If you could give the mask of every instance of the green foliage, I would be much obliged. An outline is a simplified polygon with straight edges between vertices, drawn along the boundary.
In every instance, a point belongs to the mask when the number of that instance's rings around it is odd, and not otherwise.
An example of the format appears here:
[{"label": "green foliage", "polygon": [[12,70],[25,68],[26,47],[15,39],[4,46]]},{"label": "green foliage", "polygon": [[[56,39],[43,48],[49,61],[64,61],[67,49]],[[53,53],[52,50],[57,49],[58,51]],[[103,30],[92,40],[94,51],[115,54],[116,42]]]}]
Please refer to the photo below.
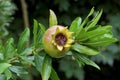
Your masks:
[{"label": "green foliage", "polygon": [[[44,48],[42,42],[42,37],[46,30],[45,26],[35,20],[34,19],[33,35],[33,39],[30,44],[30,46],[26,47],[26,45],[29,40],[30,36],[30,32],[29,28],[27,28],[22,32],[17,45],[15,47],[14,39],[12,38],[8,39],[8,40],[4,45],[1,41],[0,46],[0,79],[2,80],[6,79],[9,80],[11,79],[16,80],[20,78],[20,79],[25,80],[31,80],[31,75],[33,75],[34,71],[38,72],[39,76],[40,74],[42,78],[42,80],[49,80],[47,79],[51,78],[51,80],[60,80],[56,72],[52,66],[52,60],[55,58],[50,57],[44,50]],[[83,80],[84,76],[84,72],[82,68],[80,69],[77,65],[76,67],[76,62],[78,62],[78,65],[81,67],[85,65],[89,65],[94,67],[98,69],[100,69],[100,68],[95,62],[90,59],[93,55],[97,55],[100,54],[99,51],[100,47],[104,47],[112,43],[117,41],[116,38],[113,37],[111,30],[111,26],[105,26],[99,25],[97,24],[102,14],[102,10],[98,12],[92,20],[89,20],[91,16],[92,16],[94,12],[94,8],[92,8],[90,12],[86,18],[82,21],[81,17],[77,17],[74,21],[73,20],[69,28],[70,31],[75,33],[73,35],[74,42],[71,47],[70,52],[70,60],[72,56],[72,59],[69,64],[69,61],[63,60],[60,64],[60,69],[66,72],[67,77],[70,78],[73,76],[74,76],[80,80]],[[56,16],[53,11],[50,10],[50,12],[49,23],[50,27],[58,24]],[[67,8],[63,7],[60,8],[66,11],[69,6],[69,3],[67,3],[68,1],[66,0]],[[30,68],[35,68],[35,70],[29,71],[32,69]],[[79,74],[83,75],[81,76],[77,75]],[[64,64],[64,68],[63,66]]]},{"label": "green foliage", "polygon": [[4,72],[7,68],[11,66],[11,64],[5,63],[0,63],[0,67],[1,65],[0,70],[0,74]]},{"label": "green foliage", "polygon": [[[77,17],[71,24],[69,29],[71,32],[77,32],[81,24],[82,20],[80,17]],[[76,35],[75,33],[73,34]]]},{"label": "green foliage", "polygon": [[50,57],[46,55],[43,61],[42,68],[42,75],[41,73],[42,77],[42,80],[48,80],[50,76],[51,72],[51,58]]},{"label": "green foliage", "polygon": [[9,24],[13,19],[12,15],[13,15],[16,8],[15,5],[10,1],[12,0],[0,0],[0,35],[4,36],[8,35],[8,30],[7,32],[6,26],[9,26]]},{"label": "green foliage", "polygon": [[60,80],[55,70],[52,68],[51,71],[51,75],[50,76],[51,80]]},{"label": "green foliage", "polygon": [[20,53],[23,51],[26,45],[29,40],[30,32],[28,28],[26,28],[23,33],[22,32],[20,39],[19,37],[18,48],[17,52]]},{"label": "green foliage", "polygon": [[92,55],[90,56],[95,55],[99,54],[99,51],[92,49],[86,46],[81,45],[77,43],[73,45],[72,48],[73,50],[78,51],[76,52],[86,55],[90,55],[88,56]]}]

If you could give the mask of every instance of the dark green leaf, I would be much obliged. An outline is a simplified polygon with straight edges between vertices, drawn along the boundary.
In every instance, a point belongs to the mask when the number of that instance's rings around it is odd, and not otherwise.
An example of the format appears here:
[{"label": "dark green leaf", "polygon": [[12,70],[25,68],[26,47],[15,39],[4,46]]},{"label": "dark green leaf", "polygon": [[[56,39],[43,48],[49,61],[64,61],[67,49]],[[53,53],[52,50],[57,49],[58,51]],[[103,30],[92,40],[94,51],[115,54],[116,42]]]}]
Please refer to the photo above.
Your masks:
[{"label": "dark green leaf", "polygon": [[51,58],[47,55],[46,55],[43,62],[42,67],[42,80],[48,80],[50,76],[51,72],[51,62],[52,62]]},{"label": "dark green leaf", "polygon": [[57,25],[57,18],[55,14],[52,10],[50,10],[50,14],[49,21],[49,27],[51,27],[55,25]]},{"label": "dark green leaf", "polygon": [[52,68],[51,71],[51,75],[50,76],[51,80],[60,80],[55,70]]},{"label": "dark green leaf", "polygon": [[29,40],[30,34],[29,28],[26,28],[22,34],[21,35],[19,39],[18,46],[18,51],[16,52],[21,53],[23,51],[26,45]]},{"label": "dark green leaf", "polygon": [[90,65],[100,70],[100,67],[95,63],[91,60],[83,55],[76,53],[73,54],[73,55],[79,64],[79,61],[81,63],[82,62],[88,65]]},{"label": "dark green leaf", "polygon": [[81,45],[77,43],[75,43],[72,47],[72,49],[82,54],[89,55],[95,55],[100,53],[98,51],[93,49],[86,46]]},{"label": "dark green leaf", "polygon": [[7,63],[0,63],[0,74],[4,72],[7,68],[11,66],[11,64]]},{"label": "dark green leaf", "polygon": [[70,31],[76,33],[76,31],[79,31],[77,30],[81,27],[80,26],[82,19],[79,17],[77,17],[72,23],[69,29]]}]

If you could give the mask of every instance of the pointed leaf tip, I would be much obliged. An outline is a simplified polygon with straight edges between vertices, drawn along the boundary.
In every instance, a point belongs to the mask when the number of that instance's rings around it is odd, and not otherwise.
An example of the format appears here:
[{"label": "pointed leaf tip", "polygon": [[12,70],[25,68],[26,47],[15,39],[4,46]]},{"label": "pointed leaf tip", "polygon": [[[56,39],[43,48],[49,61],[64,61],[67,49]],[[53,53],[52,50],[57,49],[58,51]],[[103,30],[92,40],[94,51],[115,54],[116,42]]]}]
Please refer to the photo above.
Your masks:
[{"label": "pointed leaf tip", "polygon": [[50,14],[49,21],[49,25],[50,27],[56,25],[57,25],[57,18],[53,10],[50,9]]}]

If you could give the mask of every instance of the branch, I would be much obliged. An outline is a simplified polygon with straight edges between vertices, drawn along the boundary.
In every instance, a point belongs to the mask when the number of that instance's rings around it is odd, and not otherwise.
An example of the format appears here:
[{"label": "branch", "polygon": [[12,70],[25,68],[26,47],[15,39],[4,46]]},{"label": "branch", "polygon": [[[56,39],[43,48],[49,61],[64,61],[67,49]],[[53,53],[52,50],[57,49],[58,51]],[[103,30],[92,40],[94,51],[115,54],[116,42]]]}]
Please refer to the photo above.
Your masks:
[{"label": "branch", "polygon": [[27,5],[25,1],[26,0],[19,0],[21,1],[21,5],[23,14],[24,23],[24,27],[29,27],[29,21],[27,9]]}]

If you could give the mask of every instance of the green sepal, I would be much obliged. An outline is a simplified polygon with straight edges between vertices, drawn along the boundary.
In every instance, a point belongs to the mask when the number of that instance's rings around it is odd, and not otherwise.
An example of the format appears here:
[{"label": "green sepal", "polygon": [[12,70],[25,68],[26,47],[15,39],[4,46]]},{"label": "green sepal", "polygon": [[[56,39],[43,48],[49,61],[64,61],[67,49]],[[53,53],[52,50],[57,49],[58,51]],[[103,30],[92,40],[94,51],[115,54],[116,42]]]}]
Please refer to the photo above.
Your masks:
[{"label": "green sepal", "polygon": [[56,15],[55,14],[52,10],[50,10],[49,23],[49,27],[51,27],[58,24]]}]

